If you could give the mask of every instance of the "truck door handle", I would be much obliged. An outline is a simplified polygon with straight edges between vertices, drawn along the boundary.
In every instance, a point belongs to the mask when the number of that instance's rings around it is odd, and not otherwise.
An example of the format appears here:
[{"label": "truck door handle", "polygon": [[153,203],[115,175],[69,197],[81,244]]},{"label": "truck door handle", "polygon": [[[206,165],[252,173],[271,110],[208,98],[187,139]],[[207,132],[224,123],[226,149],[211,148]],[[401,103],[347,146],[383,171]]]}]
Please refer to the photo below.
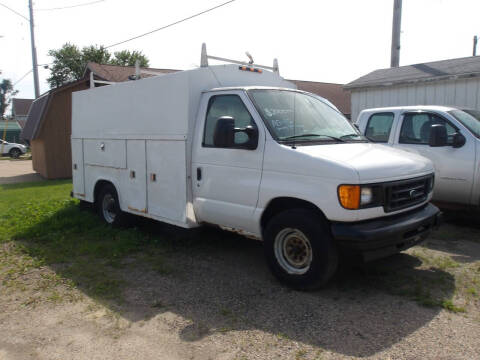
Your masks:
[{"label": "truck door handle", "polygon": [[197,171],[197,181],[201,181],[202,177],[202,170],[199,166],[196,171]]}]

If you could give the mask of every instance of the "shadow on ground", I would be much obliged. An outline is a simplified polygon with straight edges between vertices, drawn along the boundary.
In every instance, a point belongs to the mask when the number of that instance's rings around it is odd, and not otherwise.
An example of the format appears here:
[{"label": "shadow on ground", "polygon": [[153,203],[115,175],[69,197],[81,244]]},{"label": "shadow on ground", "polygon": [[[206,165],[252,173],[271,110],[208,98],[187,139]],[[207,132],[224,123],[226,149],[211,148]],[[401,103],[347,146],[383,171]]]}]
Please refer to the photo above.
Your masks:
[{"label": "shadow on ground", "polygon": [[[314,292],[300,292],[291,290],[278,283],[271,275],[264,262],[261,243],[212,228],[190,231],[181,230],[143,219],[136,229],[112,231],[101,226],[90,211],[80,211],[77,204],[72,203],[19,236],[21,240],[49,230],[51,235],[40,237],[32,242],[22,242],[27,252],[42,259],[60,275],[72,280],[86,295],[98,299],[132,322],[147,320],[169,311],[191,321],[178,334],[186,342],[194,342],[215,333],[227,333],[233,330],[260,330],[277,336],[352,356],[369,356],[387,348],[429,323],[439,311],[438,303],[452,299],[456,281],[449,273],[436,269],[422,269],[420,260],[410,255],[401,254],[363,266],[343,267],[339,274],[327,288]],[[73,232],[58,242],[62,227],[67,225],[61,221],[72,221]],[[115,246],[116,238],[125,248],[119,249],[117,258],[108,250]],[[54,256],[57,248],[62,256]],[[109,283],[109,279],[117,279],[115,284]],[[99,229],[92,234],[90,230],[95,227]],[[99,277],[105,281],[98,284]],[[91,255],[93,245],[95,256]],[[135,240],[125,242],[130,237]],[[95,239],[84,239],[91,236]]]},{"label": "shadow on ground", "polygon": [[480,223],[478,220],[480,214],[476,212],[444,210],[445,222],[442,226],[440,231],[434,233],[431,238],[424,243],[424,246],[433,250],[448,252],[453,260],[464,263],[472,263],[480,260]]}]

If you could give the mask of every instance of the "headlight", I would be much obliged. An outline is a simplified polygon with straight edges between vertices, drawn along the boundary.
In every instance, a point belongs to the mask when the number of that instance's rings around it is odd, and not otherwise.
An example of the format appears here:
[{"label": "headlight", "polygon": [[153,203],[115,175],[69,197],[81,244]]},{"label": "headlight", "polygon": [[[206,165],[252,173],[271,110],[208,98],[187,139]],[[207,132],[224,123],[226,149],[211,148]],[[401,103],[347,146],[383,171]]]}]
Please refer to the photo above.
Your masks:
[{"label": "headlight", "polygon": [[372,186],[350,185],[340,185],[338,188],[338,195],[340,204],[345,208],[352,210],[377,206],[381,206],[383,202],[383,192],[381,186]]},{"label": "headlight", "polygon": [[368,187],[361,187],[360,202],[360,206],[365,205],[367,205],[371,203],[373,199],[373,193],[372,188]]}]

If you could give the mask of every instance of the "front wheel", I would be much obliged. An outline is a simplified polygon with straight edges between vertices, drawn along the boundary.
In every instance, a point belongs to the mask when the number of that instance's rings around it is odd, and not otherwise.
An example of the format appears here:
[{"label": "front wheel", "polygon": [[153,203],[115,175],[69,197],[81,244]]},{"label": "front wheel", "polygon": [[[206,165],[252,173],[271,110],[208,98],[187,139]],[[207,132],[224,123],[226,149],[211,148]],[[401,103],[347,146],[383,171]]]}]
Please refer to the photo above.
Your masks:
[{"label": "front wheel", "polygon": [[295,209],[283,212],[273,217],[268,223],[264,231],[264,251],[269,266],[275,276],[281,281],[294,288],[307,290],[322,287],[329,281],[336,271],[338,266],[338,253],[329,231],[327,222],[319,215],[304,209]]},{"label": "front wheel", "polygon": [[9,154],[11,158],[15,158],[15,159],[19,158],[21,154],[21,150],[17,148],[14,148],[10,150]]}]

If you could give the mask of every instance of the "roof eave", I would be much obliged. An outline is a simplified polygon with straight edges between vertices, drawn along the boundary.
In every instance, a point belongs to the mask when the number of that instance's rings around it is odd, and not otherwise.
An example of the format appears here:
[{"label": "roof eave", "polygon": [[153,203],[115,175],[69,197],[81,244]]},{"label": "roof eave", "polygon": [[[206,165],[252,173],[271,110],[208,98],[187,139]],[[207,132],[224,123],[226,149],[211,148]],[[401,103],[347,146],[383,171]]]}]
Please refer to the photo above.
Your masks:
[{"label": "roof eave", "polygon": [[439,76],[424,78],[411,79],[407,80],[393,81],[385,82],[387,81],[380,82],[364,83],[356,84],[353,82],[345,85],[342,87],[346,90],[355,90],[368,88],[381,87],[386,87],[398,85],[409,85],[424,82],[429,82],[447,80],[453,80],[465,78],[471,78],[480,76],[480,72],[473,73],[469,73],[452,75]]}]

